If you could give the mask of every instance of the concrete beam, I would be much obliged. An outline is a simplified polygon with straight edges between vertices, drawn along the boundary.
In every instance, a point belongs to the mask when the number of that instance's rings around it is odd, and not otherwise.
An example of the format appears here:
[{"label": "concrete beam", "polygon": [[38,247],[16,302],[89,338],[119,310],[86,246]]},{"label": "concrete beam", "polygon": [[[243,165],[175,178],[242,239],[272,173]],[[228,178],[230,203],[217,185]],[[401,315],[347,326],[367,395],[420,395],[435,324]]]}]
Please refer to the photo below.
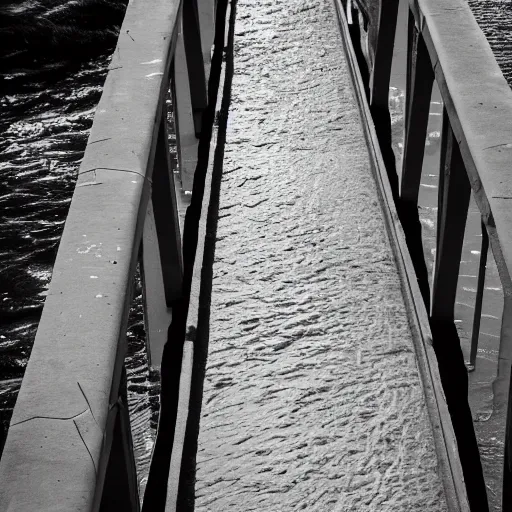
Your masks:
[{"label": "concrete beam", "polygon": [[498,65],[488,42],[476,21],[467,3],[462,0],[444,0],[440,2],[432,0],[411,0],[410,5],[418,26],[422,32],[455,136],[461,151],[474,194],[487,226],[496,229],[499,242],[495,256],[504,284],[505,293],[512,293],[510,278],[508,269],[512,268],[512,232],[510,228],[512,221],[512,182],[510,178],[510,164],[512,156],[512,93]]},{"label": "concrete beam", "polygon": [[17,401],[0,466],[0,509],[12,512],[97,510],[101,501],[101,492],[114,426],[111,416],[119,397],[119,386],[126,347],[125,335],[131,294],[131,286],[150,194],[150,183],[157,136],[175,42],[180,9],[180,1],[158,0],[132,0],[129,5],[95,117],[58,252],[53,275],[34,346]]}]

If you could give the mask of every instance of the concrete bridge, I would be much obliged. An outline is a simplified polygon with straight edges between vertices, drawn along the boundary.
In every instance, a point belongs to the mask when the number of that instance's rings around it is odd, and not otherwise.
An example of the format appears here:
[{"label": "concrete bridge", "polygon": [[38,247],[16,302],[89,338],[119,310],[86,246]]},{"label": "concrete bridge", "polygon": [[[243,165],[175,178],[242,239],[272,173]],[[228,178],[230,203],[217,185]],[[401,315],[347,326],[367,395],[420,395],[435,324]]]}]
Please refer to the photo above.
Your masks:
[{"label": "concrete bridge", "polygon": [[[510,186],[512,94],[465,0],[414,0],[402,3],[408,18],[406,113],[402,168],[397,170],[392,149],[388,99],[398,3],[327,0],[172,0],[130,1],[79,174],[39,329],[17,402],[0,466],[0,511],[178,510],[459,511],[509,510],[511,506],[509,396],[512,339],[509,268],[512,264]],[[474,425],[468,401],[468,374],[454,322],[454,309],[465,224],[471,192],[482,215],[482,246],[469,366],[476,367],[488,244],[498,267],[504,293],[504,309],[491,411],[483,426]],[[137,263],[141,262],[147,338],[152,364],[161,368],[162,390],[158,435],[144,498],[139,496],[126,398],[126,327]],[[438,85],[444,105],[439,185],[435,271],[430,279],[423,259],[418,199],[432,84]],[[180,173],[171,166],[166,100],[170,85]],[[487,459],[480,442],[488,434],[500,448],[500,458]]]}]

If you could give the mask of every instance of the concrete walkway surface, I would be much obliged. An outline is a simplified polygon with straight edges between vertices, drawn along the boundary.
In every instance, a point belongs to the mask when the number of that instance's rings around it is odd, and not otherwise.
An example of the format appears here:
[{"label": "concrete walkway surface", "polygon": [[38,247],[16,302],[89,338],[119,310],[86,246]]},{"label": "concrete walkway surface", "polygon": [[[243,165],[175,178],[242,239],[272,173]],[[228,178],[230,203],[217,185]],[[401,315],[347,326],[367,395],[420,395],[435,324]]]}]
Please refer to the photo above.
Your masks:
[{"label": "concrete walkway surface", "polygon": [[195,506],[197,511],[323,511],[436,512],[448,509],[398,273],[386,229],[338,29],[334,5],[328,0],[237,0],[232,95],[228,123],[213,276],[209,347],[198,444]]}]

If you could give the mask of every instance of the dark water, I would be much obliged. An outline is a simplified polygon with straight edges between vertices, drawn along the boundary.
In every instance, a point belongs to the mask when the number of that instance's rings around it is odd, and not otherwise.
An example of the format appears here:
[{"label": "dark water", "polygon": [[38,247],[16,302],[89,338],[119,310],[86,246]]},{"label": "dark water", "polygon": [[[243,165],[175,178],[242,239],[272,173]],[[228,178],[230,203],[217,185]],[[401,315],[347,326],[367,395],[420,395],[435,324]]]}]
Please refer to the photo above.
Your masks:
[{"label": "dark water", "polygon": [[[9,422],[36,332],[61,234],[73,191],[78,168],[85,148],[95,109],[100,97],[108,65],[124,15],[127,0],[41,0],[4,2],[0,7],[0,169],[2,178],[0,182],[0,453],[3,448]],[[129,382],[129,397],[132,427],[142,490],[153,443],[159,389],[157,376],[148,373],[140,286],[136,283],[136,293],[128,328],[129,351],[126,363]]]},{"label": "dark water", "polygon": [[106,57],[78,66],[70,73],[63,67],[45,63],[43,71],[20,69],[2,73],[2,115],[0,119],[0,166],[2,175],[0,193],[0,374],[9,381],[0,382],[2,435],[4,435],[26,362],[28,358],[51,275],[52,267],[74,186],[75,178],[87,139],[95,107],[101,93]]}]

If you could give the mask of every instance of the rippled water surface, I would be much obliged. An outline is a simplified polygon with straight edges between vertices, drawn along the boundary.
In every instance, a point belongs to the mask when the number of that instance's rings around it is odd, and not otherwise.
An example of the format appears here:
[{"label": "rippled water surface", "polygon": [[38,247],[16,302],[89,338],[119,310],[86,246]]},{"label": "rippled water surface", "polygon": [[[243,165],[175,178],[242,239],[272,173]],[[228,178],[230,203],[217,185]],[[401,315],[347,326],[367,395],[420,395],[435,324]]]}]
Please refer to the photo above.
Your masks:
[{"label": "rippled water surface", "polygon": [[103,58],[80,65],[74,70],[50,64],[45,65],[43,72],[21,70],[3,73],[0,126],[0,165],[2,176],[0,187],[0,265],[0,354],[0,374],[8,380],[0,383],[2,414],[2,433],[5,434],[10,414],[34,337],[50,278],[57,248],[73,190],[78,166],[84,150],[95,107],[100,95],[107,59]]},{"label": "rippled water surface", "polygon": [[[104,80],[109,59],[126,6],[126,0],[7,0],[0,7],[0,170],[2,178],[0,182],[0,451],[3,446],[12,410],[30,352],[51,274],[55,256],[74,186],[75,179]],[[147,375],[140,299],[133,308],[128,334],[130,340],[128,366],[131,412],[136,446],[143,475],[153,441],[153,433],[147,426],[158,406],[156,378]],[[469,0],[470,5],[489,39],[504,74],[512,85],[512,2],[503,0]],[[435,175],[432,182],[425,181],[422,188],[426,195],[424,225],[434,233],[433,216],[429,217],[428,210],[435,203],[427,197],[429,188],[435,189]],[[438,143],[438,129],[434,118],[429,140],[434,148]],[[495,360],[491,336],[489,343],[482,346],[490,360]],[[468,246],[468,261],[475,258],[477,249]],[[491,324],[499,314],[487,312]],[[400,104],[400,91],[398,87],[394,99]],[[472,285],[470,281],[466,287],[471,296]]]}]

